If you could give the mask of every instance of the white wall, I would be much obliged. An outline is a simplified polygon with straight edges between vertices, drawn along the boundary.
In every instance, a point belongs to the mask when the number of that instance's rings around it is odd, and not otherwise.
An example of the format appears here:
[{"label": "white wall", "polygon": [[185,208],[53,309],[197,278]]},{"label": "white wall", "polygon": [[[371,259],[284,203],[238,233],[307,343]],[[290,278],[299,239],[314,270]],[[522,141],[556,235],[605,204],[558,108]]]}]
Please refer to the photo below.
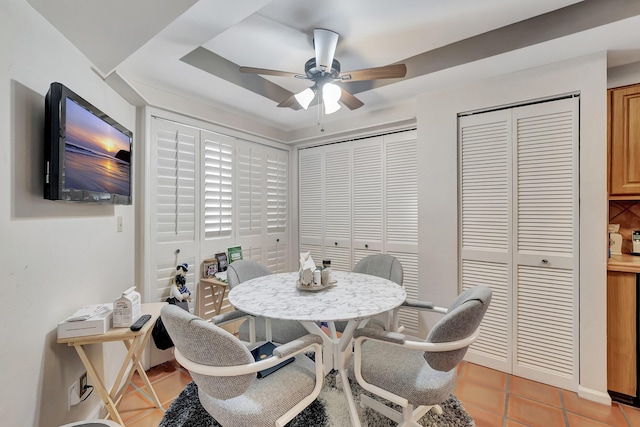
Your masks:
[{"label": "white wall", "polygon": [[448,304],[458,292],[458,234],[457,113],[579,91],[580,95],[580,309],[580,396],[605,403],[609,401],[606,385],[606,280],[607,243],[606,236],[607,212],[606,173],[606,93],[607,83],[606,54],[602,53],[461,86],[419,96],[417,114],[420,170],[419,181],[431,184],[420,186],[419,195],[420,220],[419,225],[421,297],[443,304]]},{"label": "white wall", "polygon": [[[5,294],[0,300],[0,368],[2,372],[0,388],[0,426],[55,426],[87,417],[100,401],[95,394],[86,402],[67,411],[67,389],[84,369],[74,349],[56,343],[56,324],[78,308],[90,303],[113,301],[122,290],[132,285],[134,278],[134,206],[91,206],[42,200],[42,178],[44,97],[51,82],[58,81],[66,85],[128,128],[135,131],[135,110],[98,78],[87,59],[23,0],[0,1],[0,276]],[[91,350],[99,367],[105,364],[112,370],[122,345],[108,345],[103,360],[100,345]],[[116,232],[116,216],[123,216],[124,232]]]}]

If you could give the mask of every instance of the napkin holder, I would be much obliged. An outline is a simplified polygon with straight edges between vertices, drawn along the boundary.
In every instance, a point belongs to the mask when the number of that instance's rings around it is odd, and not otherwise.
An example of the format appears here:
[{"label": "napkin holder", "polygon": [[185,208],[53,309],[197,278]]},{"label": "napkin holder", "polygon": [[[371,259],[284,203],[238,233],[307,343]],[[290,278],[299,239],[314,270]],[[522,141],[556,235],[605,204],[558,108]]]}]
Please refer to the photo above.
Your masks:
[{"label": "napkin holder", "polygon": [[310,252],[301,252],[300,255],[300,259],[299,274],[298,283],[303,286],[313,286],[314,283],[313,274],[316,268],[315,264],[311,256]]}]

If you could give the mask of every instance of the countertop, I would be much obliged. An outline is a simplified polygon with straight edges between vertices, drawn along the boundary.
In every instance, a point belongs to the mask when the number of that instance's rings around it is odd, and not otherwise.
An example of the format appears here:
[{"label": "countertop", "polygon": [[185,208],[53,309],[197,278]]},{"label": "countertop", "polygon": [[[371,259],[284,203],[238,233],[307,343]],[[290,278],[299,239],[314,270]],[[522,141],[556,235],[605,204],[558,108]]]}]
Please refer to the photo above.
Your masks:
[{"label": "countertop", "polygon": [[640,256],[635,256],[627,254],[623,254],[621,255],[613,255],[608,259],[607,270],[610,271],[626,272],[635,273],[640,273]]}]

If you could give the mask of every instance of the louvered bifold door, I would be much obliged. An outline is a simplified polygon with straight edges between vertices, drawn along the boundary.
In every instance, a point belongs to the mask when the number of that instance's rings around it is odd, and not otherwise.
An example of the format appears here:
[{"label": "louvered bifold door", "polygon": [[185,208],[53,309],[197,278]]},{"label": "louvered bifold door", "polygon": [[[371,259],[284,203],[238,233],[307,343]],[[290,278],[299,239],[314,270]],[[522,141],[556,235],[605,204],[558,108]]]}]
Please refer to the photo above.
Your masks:
[{"label": "louvered bifold door", "polygon": [[[386,185],[385,192],[385,252],[396,257],[402,264],[404,273],[403,285],[409,298],[418,299],[418,180],[417,131],[413,130],[384,136],[384,152]],[[399,323],[410,333],[418,333],[418,311],[401,309],[399,313]]]},{"label": "louvered bifold door", "polygon": [[353,199],[352,207],[353,211],[353,225],[352,229],[353,239],[353,265],[366,256],[382,252],[383,248],[384,222],[384,181],[385,181],[383,164],[383,136],[370,138],[352,143],[353,169],[352,177]]},{"label": "louvered bifold door", "polygon": [[511,205],[510,160],[511,144],[511,113],[507,110],[461,117],[459,121],[460,197],[460,242],[461,248],[460,277],[462,290],[479,285],[489,286],[493,292],[492,301],[483,321],[481,335],[468,352],[467,359],[493,368],[509,372],[511,368],[510,328],[511,272],[510,235],[511,221],[510,217]]},{"label": "louvered bifold door", "polygon": [[[324,179],[322,183],[324,191],[316,194],[324,206],[324,257],[331,260],[333,270],[350,271],[352,266],[351,255],[351,198],[352,194],[351,187],[351,149],[349,144],[337,144],[324,147]],[[317,265],[321,265],[322,259],[315,260]]]},{"label": "louvered bifold door", "polygon": [[[299,243],[301,252],[309,251],[317,263],[322,261],[323,253],[324,220],[323,185],[323,147],[303,149],[298,152],[299,158],[298,162],[299,172]],[[294,256],[296,263],[295,267],[298,267],[298,256]]]},{"label": "louvered bifold door", "polygon": [[264,246],[267,252],[267,266],[274,272],[282,272],[291,271],[289,264],[287,212],[288,208],[287,198],[288,192],[288,152],[275,148],[266,148],[266,212],[267,226]]},{"label": "louvered bifold door", "polygon": [[148,217],[152,232],[148,233],[149,255],[149,294],[144,298],[150,301],[164,301],[170,294],[171,280],[175,277],[177,264],[189,263],[189,273],[187,277],[187,285],[195,298],[195,273],[199,271],[199,266],[194,266],[199,239],[197,231],[196,195],[199,190],[198,173],[196,156],[200,133],[196,129],[153,117],[151,124],[151,145],[150,152],[151,172],[149,178],[150,200]]},{"label": "louvered bifold door", "polygon": [[577,360],[578,337],[577,332],[578,318],[576,305],[577,293],[577,257],[574,250],[577,246],[578,218],[577,164],[578,140],[578,98],[555,101],[513,109],[513,117],[516,151],[514,168],[515,184],[514,228],[516,232],[516,246],[514,255],[516,292],[515,296],[516,317],[514,374],[568,389],[575,389],[578,383]]}]

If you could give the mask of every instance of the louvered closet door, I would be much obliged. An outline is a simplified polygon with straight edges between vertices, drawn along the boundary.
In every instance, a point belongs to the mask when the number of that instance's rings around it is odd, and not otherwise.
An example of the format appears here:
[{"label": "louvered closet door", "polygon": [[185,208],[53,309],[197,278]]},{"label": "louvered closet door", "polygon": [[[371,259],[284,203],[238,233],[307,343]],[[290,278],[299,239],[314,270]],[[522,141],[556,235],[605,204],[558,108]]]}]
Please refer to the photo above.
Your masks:
[{"label": "louvered closet door", "polygon": [[353,266],[365,256],[383,252],[384,216],[384,155],[383,138],[380,136],[352,143],[353,167],[353,224],[352,228],[353,236]]},{"label": "louvered closet door", "polygon": [[468,352],[468,359],[507,372],[511,372],[511,350],[509,342],[511,331],[511,315],[510,311],[512,294],[510,239],[511,219],[511,185],[510,160],[512,143],[511,134],[511,111],[503,110],[459,118],[460,169],[460,220],[461,252],[460,277],[463,290],[478,285],[488,285],[493,291],[491,303],[483,321],[482,334]]},{"label": "louvered closet door", "polygon": [[[318,199],[324,193],[322,201],[324,205],[324,258],[331,259],[333,269],[344,271],[351,271],[351,230],[352,226],[351,217],[351,147],[347,144],[337,144],[325,147],[324,158],[324,192],[318,194]],[[322,259],[314,259],[317,264],[321,265]]]},{"label": "louvered closet door", "polygon": [[151,301],[162,301],[170,295],[171,280],[176,276],[176,265],[187,262],[190,267],[187,276],[187,285],[194,295],[196,290],[194,279],[198,275],[199,267],[195,265],[198,241],[196,214],[196,195],[200,187],[196,179],[197,173],[196,149],[200,135],[198,130],[154,117],[151,122],[151,138],[150,161],[151,161],[149,219],[152,232],[148,234],[149,242],[149,293],[146,298]]},{"label": "louvered closet door", "polygon": [[549,102],[460,118],[461,252],[461,279],[463,288],[486,283],[494,290],[492,302],[484,321],[481,336],[469,352],[469,360],[548,384],[574,390],[578,383],[577,360],[578,337],[577,296],[577,260],[578,210],[577,195],[578,99],[574,98]]},{"label": "louvered closet door", "polygon": [[266,154],[266,215],[267,221],[265,241],[263,245],[266,249],[267,259],[267,266],[274,272],[282,272],[291,271],[289,264],[289,254],[287,242],[287,233],[288,223],[287,212],[288,206],[287,202],[288,186],[288,152],[273,148],[265,148]]},{"label": "louvered closet door", "polygon": [[250,259],[265,265],[266,261],[263,257],[262,236],[263,229],[267,226],[263,212],[266,201],[262,199],[266,191],[263,178],[266,174],[266,163],[263,146],[245,141],[237,141],[236,150],[236,189],[237,211],[237,236],[235,244],[242,246],[244,259]]},{"label": "louvered closet door", "polygon": [[[299,158],[299,237],[300,251],[309,251],[314,261],[321,262],[323,255],[324,233],[324,205],[322,196],[323,192],[323,147],[299,150],[298,154]],[[298,255],[293,258],[298,260]]]},{"label": "louvered closet door", "polygon": [[577,167],[578,103],[577,97],[554,102],[517,108],[513,112],[514,134],[516,138],[515,187],[514,226],[515,234],[514,273],[517,286],[514,297],[517,309],[516,317],[514,374],[572,389],[577,385],[578,325],[577,304],[577,257],[573,249],[577,247],[578,215]]},{"label": "louvered closet door", "polygon": [[[394,256],[402,263],[404,275],[403,284],[409,298],[418,298],[418,226],[417,131],[408,131],[384,136],[385,156],[385,179],[386,183],[385,194],[385,252]],[[418,332],[418,314],[416,310],[408,310],[400,309],[399,314],[399,322],[409,332]]]}]

